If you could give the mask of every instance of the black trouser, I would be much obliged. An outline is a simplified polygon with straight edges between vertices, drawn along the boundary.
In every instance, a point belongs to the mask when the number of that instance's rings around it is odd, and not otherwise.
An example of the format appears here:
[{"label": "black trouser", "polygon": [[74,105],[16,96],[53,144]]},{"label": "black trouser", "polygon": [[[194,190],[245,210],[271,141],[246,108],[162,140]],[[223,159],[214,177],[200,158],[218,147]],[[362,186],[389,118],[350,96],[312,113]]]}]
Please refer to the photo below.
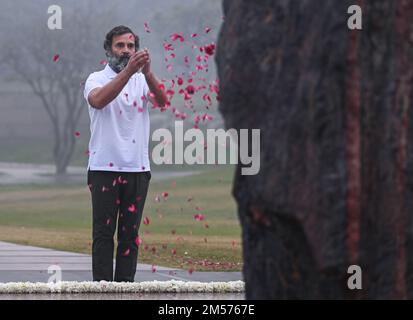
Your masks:
[{"label": "black trouser", "polygon": [[91,191],[93,218],[93,234],[92,257],[93,281],[99,281],[104,280],[109,281],[113,281],[114,236],[117,224],[118,228],[117,236],[118,242],[116,256],[116,265],[114,281],[126,281],[133,282],[136,271],[138,251],[137,238],[151,175],[150,171],[144,172],[120,172],[98,171],[88,171],[88,184]]}]

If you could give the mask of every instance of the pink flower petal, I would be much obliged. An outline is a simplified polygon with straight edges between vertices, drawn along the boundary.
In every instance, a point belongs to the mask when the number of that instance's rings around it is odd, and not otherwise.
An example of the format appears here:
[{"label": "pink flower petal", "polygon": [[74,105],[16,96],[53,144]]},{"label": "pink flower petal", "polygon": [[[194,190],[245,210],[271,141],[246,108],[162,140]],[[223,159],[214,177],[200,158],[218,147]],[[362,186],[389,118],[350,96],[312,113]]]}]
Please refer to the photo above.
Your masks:
[{"label": "pink flower petal", "polygon": [[141,238],[138,236],[137,236],[135,240],[136,245],[139,247],[142,243],[143,242]]},{"label": "pink flower petal", "polygon": [[128,256],[130,253],[130,249],[128,248],[123,254],[123,256]]},{"label": "pink flower petal", "polygon": [[151,220],[147,217],[145,217],[143,222],[145,225],[149,225],[150,221]]},{"label": "pink flower petal", "polygon": [[132,204],[128,207],[128,211],[132,213],[136,212],[136,208],[134,204]]},{"label": "pink flower petal", "polygon": [[53,60],[53,62],[58,62],[60,58],[60,56],[61,55],[58,54],[54,55]]},{"label": "pink flower petal", "polygon": [[76,131],[75,134],[76,137],[80,137],[80,132],[78,131]]},{"label": "pink flower petal", "polygon": [[195,220],[199,221],[203,221],[205,217],[203,214],[195,214],[194,217]]},{"label": "pink flower petal", "polygon": [[193,85],[188,85],[186,88],[186,90],[189,95],[193,95],[195,93],[195,89]]},{"label": "pink flower petal", "polygon": [[181,34],[175,33],[170,36],[171,41],[174,41],[179,40],[180,42],[184,42],[184,38]]},{"label": "pink flower petal", "polygon": [[151,32],[149,27],[148,22],[144,22],[144,26],[145,32],[150,33]]}]

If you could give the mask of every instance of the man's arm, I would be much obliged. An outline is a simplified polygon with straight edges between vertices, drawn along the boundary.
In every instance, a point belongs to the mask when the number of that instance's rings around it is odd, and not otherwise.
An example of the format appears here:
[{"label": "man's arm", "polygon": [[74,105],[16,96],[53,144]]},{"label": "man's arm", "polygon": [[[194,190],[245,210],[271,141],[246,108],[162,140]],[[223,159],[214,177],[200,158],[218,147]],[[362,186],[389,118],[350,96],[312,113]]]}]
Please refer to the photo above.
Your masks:
[{"label": "man's arm", "polygon": [[131,76],[135,73],[147,63],[149,59],[149,55],[144,52],[137,52],[132,55],[126,67],[111,81],[105,85],[105,86],[93,89],[89,94],[88,98],[89,104],[93,107],[97,109],[102,109],[117,97],[129,80]]}]

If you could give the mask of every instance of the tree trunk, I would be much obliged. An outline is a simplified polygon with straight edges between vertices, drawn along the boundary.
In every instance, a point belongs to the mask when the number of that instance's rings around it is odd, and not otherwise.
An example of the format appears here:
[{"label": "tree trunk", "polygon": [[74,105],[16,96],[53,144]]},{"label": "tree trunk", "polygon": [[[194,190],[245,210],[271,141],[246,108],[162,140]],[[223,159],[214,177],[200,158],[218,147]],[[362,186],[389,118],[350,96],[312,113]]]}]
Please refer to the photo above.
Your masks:
[{"label": "tree trunk", "polygon": [[[412,78],[413,2],[406,0],[374,0],[357,2],[363,9],[363,31],[350,31],[347,26],[348,7],[358,1],[314,0],[290,0],[236,1],[224,0],[225,21],[220,33],[216,57],[220,82],[220,108],[227,128],[261,128],[261,170],[256,176],[242,176],[238,165],[233,190],[242,227],[246,298],[251,299],[302,298],[352,299],[382,298],[412,298],[412,248],[413,181]],[[350,290],[348,286],[348,266],[360,265],[362,272],[362,290]]]}]

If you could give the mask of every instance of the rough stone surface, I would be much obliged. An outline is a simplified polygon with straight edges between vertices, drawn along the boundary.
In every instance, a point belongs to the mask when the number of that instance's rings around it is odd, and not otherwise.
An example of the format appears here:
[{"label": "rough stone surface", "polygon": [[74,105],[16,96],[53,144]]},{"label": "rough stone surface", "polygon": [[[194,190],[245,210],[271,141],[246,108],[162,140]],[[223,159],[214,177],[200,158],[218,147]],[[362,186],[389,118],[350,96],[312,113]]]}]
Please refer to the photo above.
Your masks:
[{"label": "rough stone surface", "polygon": [[[261,170],[257,176],[242,176],[238,164],[233,190],[237,203],[243,233],[244,275],[247,299],[302,298],[364,299],[369,298],[412,298],[412,249],[413,179],[412,80],[413,2],[405,0],[338,1],[334,0],[284,0],[240,1],[223,0],[225,21],[220,32],[216,57],[220,81],[220,108],[227,129],[261,128]],[[350,31],[347,26],[348,6],[359,3],[363,10],[363,31]],[[363,290],[348,290],[348,265],[359,264],[363,272]]]}]

